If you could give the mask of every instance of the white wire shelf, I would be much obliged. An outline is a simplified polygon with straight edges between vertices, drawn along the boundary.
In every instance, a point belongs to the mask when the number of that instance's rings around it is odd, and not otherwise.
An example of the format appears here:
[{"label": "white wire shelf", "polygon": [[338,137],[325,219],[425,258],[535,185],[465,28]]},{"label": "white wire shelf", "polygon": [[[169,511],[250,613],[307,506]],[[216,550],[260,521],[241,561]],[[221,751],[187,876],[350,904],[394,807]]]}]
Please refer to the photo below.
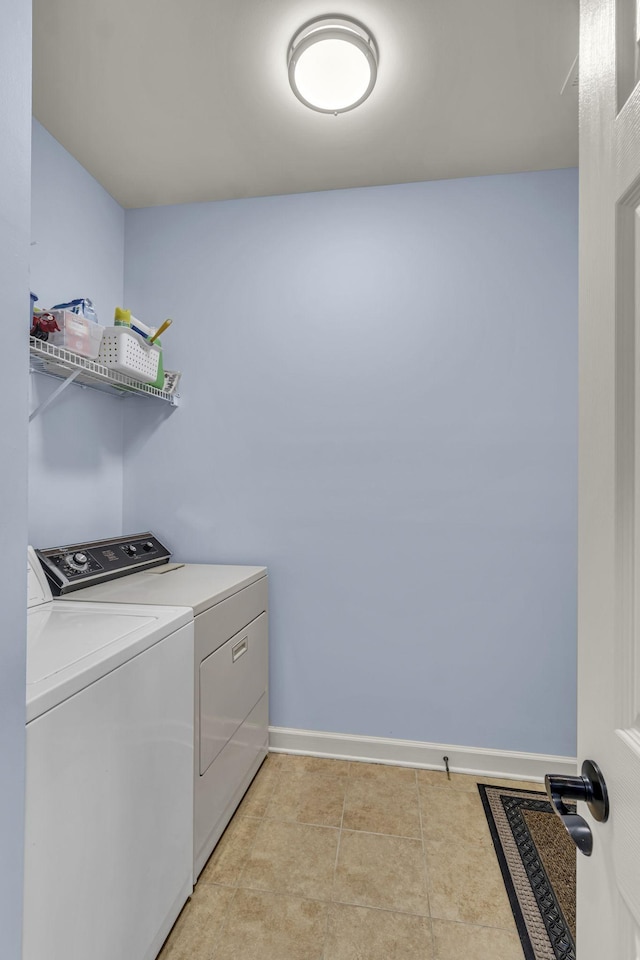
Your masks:
[{"label": "white wire shelf", "polygon": [[36,410],[31,414],[31,420],[39,413],[67,386],[73,382],[82,386],[119,396],[132,395],[151,396],[175,406],[179,404],[179,395],[166,392],[148,384],[137,381],[104,365],[38,339],[30,337],[30,350],[31,370],[36,373],[52,376],[63,381],[58,389]]}]

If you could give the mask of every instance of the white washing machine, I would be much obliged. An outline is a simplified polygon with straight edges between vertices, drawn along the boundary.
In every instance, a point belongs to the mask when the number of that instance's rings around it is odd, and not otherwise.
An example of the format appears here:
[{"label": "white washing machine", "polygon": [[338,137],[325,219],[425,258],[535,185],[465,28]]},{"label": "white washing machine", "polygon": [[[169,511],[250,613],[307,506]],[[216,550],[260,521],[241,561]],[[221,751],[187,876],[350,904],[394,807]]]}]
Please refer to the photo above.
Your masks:
[{"label": "white washing machine", "polygon": [[23,960],[153,960],[192,890],[193,762],[193,613],[187,607],[55,602],[37,559],[30,549],[28,561],[28,583],[25,871]]},{"label": "white washing machine", "polygon": [[186,606],[193,610],[195,631],[194,686],[194,810],[193,865],[195,881],[268,752],[268,580],[266,567],[250,566],[169,563],[170,553],[152,533],[37,551],[56,591],[63,594],[63,600]]}]

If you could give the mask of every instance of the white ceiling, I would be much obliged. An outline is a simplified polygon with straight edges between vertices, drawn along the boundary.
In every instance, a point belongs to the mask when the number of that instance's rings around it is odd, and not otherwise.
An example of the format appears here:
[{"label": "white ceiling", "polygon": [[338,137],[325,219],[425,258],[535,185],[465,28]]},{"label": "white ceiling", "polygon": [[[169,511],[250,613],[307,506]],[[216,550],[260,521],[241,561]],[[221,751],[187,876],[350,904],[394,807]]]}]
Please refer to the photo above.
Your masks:
[{"label": "white ceiling", "polygon": [[[577,165],[577,92],[559,94],[578,47],[578,0],[343,0],[337,4],[314,0],[34,0],[34,115],[126,208],[564,167]],[[376,38],[380,53],[378,82],[370,98],[360,108],[337,117],[309,111],[295,97],[287,84],[286,53],[292,35],[307,19],[329,13],[352,16],[364,22]]]}]

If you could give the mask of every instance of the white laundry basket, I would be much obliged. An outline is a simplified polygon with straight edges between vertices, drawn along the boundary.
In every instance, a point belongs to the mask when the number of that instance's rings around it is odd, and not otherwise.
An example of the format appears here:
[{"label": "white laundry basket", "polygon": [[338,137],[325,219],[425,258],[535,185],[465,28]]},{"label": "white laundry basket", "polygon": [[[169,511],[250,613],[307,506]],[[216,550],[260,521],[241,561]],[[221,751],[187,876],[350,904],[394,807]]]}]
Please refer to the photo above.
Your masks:
[{"label": "white laundry basket", "polygon": [[151,383],[155,381],[158,375],[160,348],[150,344],[141,336],[125,326],[105,327],[98,357],[98,362],[110,368],[141,382]]}]

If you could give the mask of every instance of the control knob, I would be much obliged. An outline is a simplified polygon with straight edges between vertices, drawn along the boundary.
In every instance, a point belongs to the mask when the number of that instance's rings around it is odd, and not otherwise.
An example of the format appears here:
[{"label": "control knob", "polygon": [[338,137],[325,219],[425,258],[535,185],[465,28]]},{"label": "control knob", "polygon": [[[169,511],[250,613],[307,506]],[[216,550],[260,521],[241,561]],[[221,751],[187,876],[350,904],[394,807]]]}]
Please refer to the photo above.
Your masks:
[{"label": "control knob", "polygon": [[136,556],[137,552],[137,548],[134,544],[130,544],[124,547],[125,552],[128,556],[132,557]]},{"label": "control knob", "polygon": [[65,560],[66,564],[72,569],[79,572],[85,571],[88,567],[89,560],[87,554],[80,552],[75,552],[77,553],[66,555]]},{"label": "control knob", "polygon": [[143,548],[145,552],[150,552],[154,550],[154,546],[153,542],[149,541],[148,541],[144,543]]}]

